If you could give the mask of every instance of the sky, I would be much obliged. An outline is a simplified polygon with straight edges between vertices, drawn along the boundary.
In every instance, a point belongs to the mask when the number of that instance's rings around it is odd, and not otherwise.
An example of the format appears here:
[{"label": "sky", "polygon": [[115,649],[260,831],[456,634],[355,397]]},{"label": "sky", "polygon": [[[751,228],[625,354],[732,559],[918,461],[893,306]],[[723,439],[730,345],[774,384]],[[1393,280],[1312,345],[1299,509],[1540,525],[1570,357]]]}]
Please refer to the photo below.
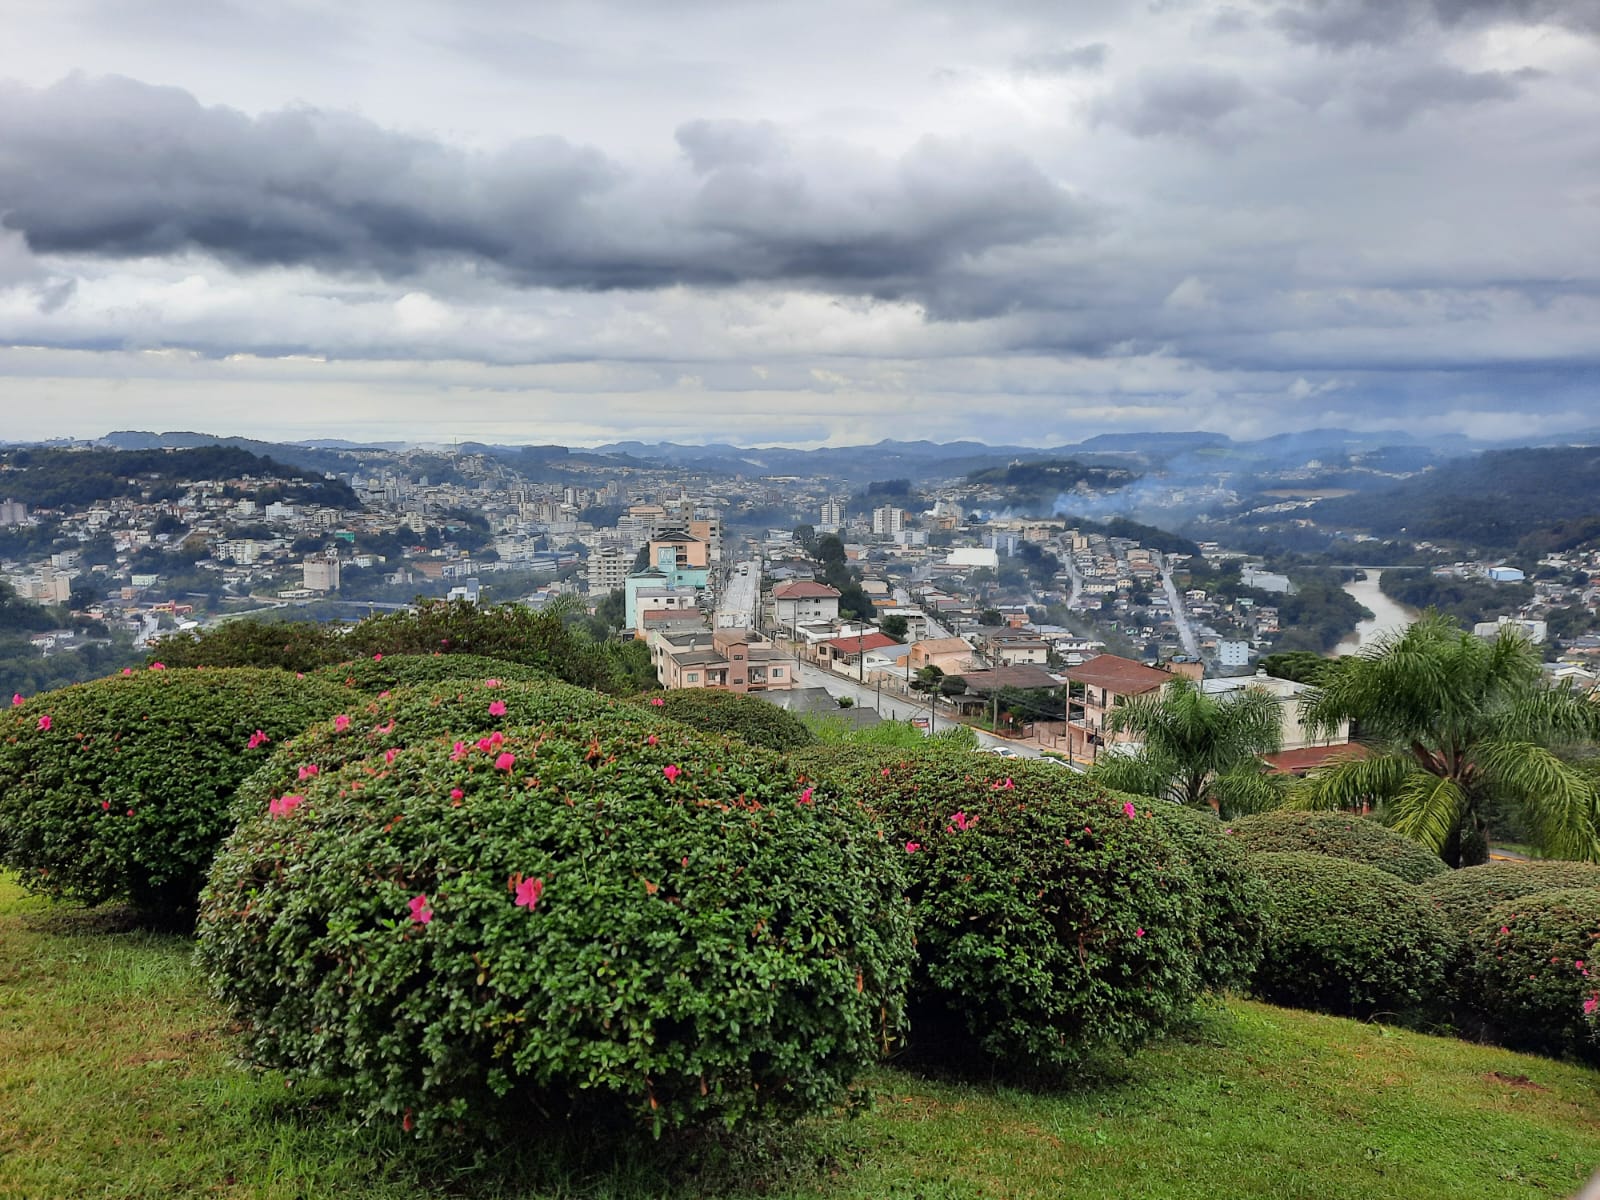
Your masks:
[{"label": "sky", "polygon": [[1244,438],[1318,427],[1515,439],[1600,427],[1600,0],[1074,0],[816,0],[507,2],[387,0],[0,0],[0,440],[98,435],[114,429],[187,430],[266,437],[593,443],[629,439],[809,446],[913,438],[1049,446],[1107,432],[1206,429]]}]

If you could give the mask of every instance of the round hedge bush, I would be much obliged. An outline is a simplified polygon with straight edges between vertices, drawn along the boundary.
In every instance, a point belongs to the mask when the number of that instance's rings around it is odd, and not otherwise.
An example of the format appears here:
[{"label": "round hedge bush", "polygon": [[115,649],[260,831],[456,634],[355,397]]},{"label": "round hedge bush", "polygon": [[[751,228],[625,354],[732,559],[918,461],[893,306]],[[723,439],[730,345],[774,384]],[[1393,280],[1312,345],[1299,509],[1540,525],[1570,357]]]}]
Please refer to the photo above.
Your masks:
[{"label": "round hedge bush", "polygon": [[1438,856],[1414,841],[1379,824],[1376,820],[1345,812],[1276,810],[1231,820],[1232,836],[1250,852],[1305,852],[1316,853],[1376,867],[1415,885],[1450,870]]},{"label": "round hedge bush", "polygon": [[640,698],[637,702],[654,708],[662,715],[700,732],[732,734],[751,745],[782,752],[814,745],[816,739],[804,722],[790,712],[757,697],[710,689],[680,689]]},{"label": "round hedge bush", "polygon": [[1202,913],[1196,948],[1197,968],[1202,984],[1213,992],[1246,989],[1260,960],[1268,924],[1266,888],[1247,854],[1227,832],[1214,814],[1173,803],[1151,803],[1145,797],[1126,797],[1147,810],[1185,859],[1197,887]]},{"label": "round hedge bush", "polygon": [[1422,892],[1459,933],[1465,936],[1486,920],[1491,910],[1503,902],[1545,891],[1578,887],[1600,887],[1600,865],[1565,860],[1537,860],[1524,862],[1495,862],[1446,872],[1421,884]]},{"label": "round hedge bush", "polygon": [[679,730],[653,734],[604,716],[511,732],[462,756],[447,739],[356,762],[305,781],[300,799],[243,821],[216,862],[202,909],[199,955],[219,996],[250,1029],[258,1062],[341,1080],[367,1108],[424,1128],[499,1128],[536,1108],[600,1120],[621,1115],[658,1130],[717,1120],[727,1126],[824,1110],[899,1031],[912,950],[900,851],[857,809],[801,784],[778,757]]},{"label": "round hedge bush", "polygon": [[445,737],[471,743],[487,735],[512,728],[606,718],[617,728],[638,728],[642,733],[683,728],[625,703],[586,689],[553,681],[509,682],[492,675],[478,678],[441,680],[427,685],[396,688],[375,698],[344,691],[345,708],[281,743],[269,759],[237,788],[235,819],[244,819],[283,795],[295,793],[306,779],[351,762]]},{"label": "round hedge bush", "polygon": [[376,693],[403,686],[424,685],[448,680],[496,678],[506,682],[535,682],[549,677],[537,668],[494,658],[471,654],[385,655],[381,653],[320,668],[311,673],[318,677],[340,683],[357,691]]},{"label": "round hedge bush", "polygon": [[151,913],[175,917],[192,909],[216,849],[231,828],[230,803],[237,784],[266,761],[276,746],[347,702],[343,688],[274,669],[150,670],[83,683],[37,696],[0,717],[0,862],[18,871],[21,884],[33,891],[92,904],[123,897]]},{"label": "round hedge bush", "polygon": [[1188,1013],[1201,984],[1194,957],[1202,917],[1198,889],[1183,856],[1149,814],[1149,803],[1126,814],[1123,803],[1056,766],[1005,762],[964,751],[826,747],[796,754],[792,760],[803,773],[880,815],[904,857],[919,952],[912,993],[912,1044],[919,1054],[959,1062],[979,1056],[1031,1068],[1071,1069],[1100,1048],[1129,1048]]},{"label": "round hedge bush", "polygon": [[1416,887],[1379,868],[1309,852],[1265,852],[1251,857],[1268,890],[1271,920],[1264,953],[1252,988],[1260,998],[1279,1004],[1365,1018],[1382,1013],[1405,1019],[1421,1016],[1443,1003],[1446,969],[1457,951],[1457,937]]},{"label": "round hedge bush", "polygon": [[1498,1039],[1514,1047],[1600,1062],[1592,1021],[1600,1002],[1600,887],[1556,889],[1527,895],[1495,905],[1466,938],[1471,961],[1463,989],[1468,1001]]}]

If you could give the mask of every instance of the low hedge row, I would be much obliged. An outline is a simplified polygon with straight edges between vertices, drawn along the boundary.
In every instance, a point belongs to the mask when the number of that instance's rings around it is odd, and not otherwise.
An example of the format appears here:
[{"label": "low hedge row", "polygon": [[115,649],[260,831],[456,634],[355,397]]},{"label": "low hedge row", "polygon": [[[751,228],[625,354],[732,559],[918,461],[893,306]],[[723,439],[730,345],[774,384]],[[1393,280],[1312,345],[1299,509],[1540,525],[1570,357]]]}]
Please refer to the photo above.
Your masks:
[{"label": "low hedge row", "polygon": [[1378,868],[1416,885],[1450,870],[1440,858],[1415,841],[1379,824],[1376,820],[1341,811],[1310,811],[1276,810],[1232,820],[1232,835],[1247,849],[1254,852],[1308,852],[1326,855]]},{"label": "low hedge row", "polygon": [[681,689],[640,697],[637,702],[657,709],[662,715],[699,731],[731,734],[752,745],[781,752],[815,745],[816,739],[808,727],[796,715],[757,697],[710,689]]},{"label": "low hedge row", "polygon": [[1459,934],[1466,935],[1483,923],[1492,909],[1504,902],[1545,891],[1577,887],[1600,887],[1600,865],[1558,860],[1536,860],[1525,862],[1494,862],[1446,872],[1427,881],[1422,886],[1423,893]]},{"label": "low hedge row", "polygon": [[386,655],[378,653],[360,659],[350,660],[318,668],[313,674],[361,692],[377,693],[403,686],[420,686],[448,680],[496,678],[506,682],[536,682],[550,677],[538,668],[504,660],[474,654]]},{"label": "low hedge row", "polygon": [[658,1130],[713,1120],[728,1125],[824,1110],[898,1035],[913,943],[904,893],[905,854],[851,804],[838,802],[820,785],[799,783],[783,761],[735,742],[705,739],[662,723],[654,733],[607,713],[502,734],[463,753],[447,738],[344,764],[303,781],[293,803],[260,810],[240,824],[214,868],[201,919],[200,956],[219,995],[248,1027],[259,1062],[342,1080],[369,1109],[421,1128],[487,1128],[537,1108],[600,1120],[616,1115]]},{"label": "low hedge row", "polygon": [[30,890],[92,904],[123,897],[155,916],[177,919],[192,909],[215,851],[232,826],[229,807],[235,788],[285,741],[347,702],[346,692],[333,684],[273,669],[150,670],[83,683],[40,695],[0,716],[0,858]]}]

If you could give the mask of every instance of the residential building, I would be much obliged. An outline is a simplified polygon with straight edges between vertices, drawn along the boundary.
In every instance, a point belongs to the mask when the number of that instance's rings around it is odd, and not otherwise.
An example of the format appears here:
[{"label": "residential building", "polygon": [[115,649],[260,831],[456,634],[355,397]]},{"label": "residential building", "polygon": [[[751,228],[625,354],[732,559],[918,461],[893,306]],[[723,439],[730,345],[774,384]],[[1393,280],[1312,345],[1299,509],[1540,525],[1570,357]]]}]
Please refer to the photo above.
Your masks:
[{"label": "residential building", "polygon": [[1300,702],[1311,689],[1307,684],[1272,677],[1259,670],[1254,676],[1204,680],[1199,686],[1210,695],[1225,696],[1248,690],[1263,692],[1273,697],[1279,706],[1281,752],[1300,751],[1310,748],[1344,748],[1349,741],[1349,721],[1343,721],[1330,733],[1318,734],[1300,721]]},{"label": "residential building", "polygon": [[1217,661],[1220,666],[1226,668],[1239,668],[1248,666],[1250,658],[1250,644],[1247,640],[1222,639],[1217,642]]},{"label": "residential building", "polygon": [[338,591],[341,585],[340,564],[336,551],[328,551],[323,554],[308,557],[302,562],[303,578],[303,587],[307,590],[318,592]]},{"label": "residential building", "polygon": [[1109,731],[1106,726],[1108,716],[1119,700],[1158,691],[1174,678],[1169,673],[1117,655],[1103,654],[1065,671],[1068,681],[1082,686],[1083,696],[1069,701],[1067,726],[1068,748],[1072,756],[1094,758],[1103,745],[1137,740],[1130,733]]},{"label": "residential building", "polygon": [[635,557],[634,551],[620,545],[612,544],[599,546],[591,551],[586,563],[586,571],[589,590],[592,596],[602,597],[624,586]]},{"label": "residential building", "polygon": [[875,631],[834,638],[819,647],[819,663],[829,669],[861,679],[865,677],[865,667],[862,660],[865,652],[899,644],[896,640],[880,632]]},{"label": "residential building", "polygon": [[821,503],[820,512],[819,529],[826,531],[836,531],[843,523],[845,511],[844,505],[836,499],[830,498]]},{"label": "residential building", "polygon": [[0,527],[19,525],[26,523],[28,516],[28,507],[23,503],[7,499],[0,502]]},{"label": "residential building", "polygon": [[916,672],[930,666],[937,667],[946,675],[961,674],[973,667],[973,648],[964,638],[952,637],[948,638],[923,640],[912,643],[909,658],[910,671]]},{"label": "residential building", "polygon": [[885,505],[872,510],[872,531],[875,536],[891,536],[902,531],[904,519],[904,512],[897,507]]},{"label": "residential building", "polygon": [[976,648],[984,661],[992,666],[1031,664],[1042,665],[1048,661],[1049,653],[1048,645],[1036,632],[1001,627],[986,630],[978,637]]},{"label": "residential building", "polygon": [[658,647],[653,649],[659,680],[667,689],[708,688],[742,693],[786,689],[794,685],[794,661],[749,629],[725,629],[712,632],[654,635]]},{"label": "residential building", "polygon": [[801,621],[838,619],[840,591],[828,585],[810,581],[796,581],[777,585],[772,591],[775,624],[787,630]]}]

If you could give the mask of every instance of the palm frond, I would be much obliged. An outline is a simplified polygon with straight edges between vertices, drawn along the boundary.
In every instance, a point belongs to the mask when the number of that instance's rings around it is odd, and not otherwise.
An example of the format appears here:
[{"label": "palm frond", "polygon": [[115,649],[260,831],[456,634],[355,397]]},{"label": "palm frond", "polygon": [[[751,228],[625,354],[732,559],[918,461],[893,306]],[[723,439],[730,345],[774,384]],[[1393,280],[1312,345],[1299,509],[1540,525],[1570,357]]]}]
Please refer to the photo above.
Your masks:
[{"label": "palm frond", "polygon": [[1547,747],[1528,741],[1501,740],[1484,744],[1477,749],[1476,760],[1492,790],[1516,800],[1528,818],[1533,841],[1540,849],[1561,857],[1600,861],[1600,790],[1593,775],[1561,759]]},{"label": "palm frond", "polygon": [[1352,759],[1333,763],[1313,772],[1290,789],[1285,806],[1300,809],[1359,809],[1368,804],[1380,803],[1399,793],[1411,775],[1420,771],[1413,761],[1397,754],[1387,754],[1365,759]]},{"label": "palm frond", "polygon": [[1402,785],[1389,799],[1386,806],[1387,823],[1395,830],[1437,852],[1441,851],[1466,809],[1466,796],[1462,787],[1456,780],[1415,770],[1408,774]]}]

